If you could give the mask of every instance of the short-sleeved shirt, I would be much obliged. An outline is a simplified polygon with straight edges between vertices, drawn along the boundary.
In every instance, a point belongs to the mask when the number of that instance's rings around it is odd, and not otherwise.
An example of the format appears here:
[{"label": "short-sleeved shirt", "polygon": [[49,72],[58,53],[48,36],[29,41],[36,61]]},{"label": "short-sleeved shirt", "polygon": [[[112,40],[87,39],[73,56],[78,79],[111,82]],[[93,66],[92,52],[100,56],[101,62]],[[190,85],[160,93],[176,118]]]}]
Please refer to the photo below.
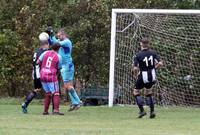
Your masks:
[{"label": "short-sleeved shirt", "polygon": [[57,80],[57,70],[61,68],[62,64],[62,60],[61,56],[58,55],[56,51],[50,50],[52,51],[47,51],[42,54],[39,58],[39,60],[41,63],[40,78],[42,82],[56,82]]},{"label": "short-sleeved shirt", "polygon": [[155,64],[160,61],[160,58],[154,50],[148,49],[144,49],[142,50],[134,56],[133,63],[133,65],[137,67],[138,65],[140,70],[141,71],[148,71],[154,69],[155,69]]},{"label": "short-sleeved shirt", "polygon": [[156,76],[155,67],[156,63],[160,61],[160,57],[158,56],[156,52],[150,49],[145,49],[143,50],[142,50],[134,56],[133,63],[134,66],[137,67],[139,66],[140,70],[140,74],[139,74],[137,79],[135,83],[135,89],[141,89],[145,87],[145,88],[149,89],[155,84],[156,80]]}]

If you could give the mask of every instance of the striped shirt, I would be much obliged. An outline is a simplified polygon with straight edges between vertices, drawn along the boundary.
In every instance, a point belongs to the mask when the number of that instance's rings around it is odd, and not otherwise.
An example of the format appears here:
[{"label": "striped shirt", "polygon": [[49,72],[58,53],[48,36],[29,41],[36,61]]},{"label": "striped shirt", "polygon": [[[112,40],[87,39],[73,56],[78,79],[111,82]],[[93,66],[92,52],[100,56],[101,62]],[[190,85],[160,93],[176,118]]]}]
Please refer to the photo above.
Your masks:
[{"label": "striped shirt", "polygon": [[57,70],[61,68],[62,60],[61,61],[61,56],[57,54],[58,53],[52,50],[51,51],[47,51],[42,54],[39,58],[38,63],[40,63],[40,69],[41,67],[40,74],[40,78],[42,82],[56,82],[58,80],[57,77]]}]

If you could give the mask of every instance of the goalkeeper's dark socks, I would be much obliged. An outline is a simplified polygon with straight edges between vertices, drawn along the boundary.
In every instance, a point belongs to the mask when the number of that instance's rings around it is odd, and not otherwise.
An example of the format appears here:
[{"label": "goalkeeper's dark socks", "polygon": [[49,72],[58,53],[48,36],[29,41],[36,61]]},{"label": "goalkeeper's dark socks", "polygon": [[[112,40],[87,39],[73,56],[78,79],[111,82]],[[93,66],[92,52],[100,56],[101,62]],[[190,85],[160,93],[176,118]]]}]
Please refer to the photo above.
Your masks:
[{"label": "goalkeeper's dark socks", "polygon": [[143,104],[143,100],[141,96],[142,95],[137,95],[135,96],[136,102],[140,110],[140,112],[144,112]]},{"label": "goalkeeper's dark socks", "polygon": [[28,106],[33,99],[35,96],[36,98],[36,92],[35,91],[31,91],[26,97],[25,102],[24,102],[26,107],[28,107]]},{"label": "goalkeeper's dark socks", "polygon": [[49,92],[47,93],[45,93],[44,106],[44,112],[47,113],[48,111],[51,100],[51,93]]},{"label": "goalkeeper's dark socks", "polygon": [[53,103],[52,103],[54,107],[53,113],[54,112],[59,112],[59,94],[60,96],[59,92],[55,92],[53,98]]},{"label": "goalkeeper's dark socks", "polygon": [[150,113],[153,113],[154,111],[154,100],[152,96],[152,94],[148,94],[150,95],[146,95],[146,101],[147,103],[145,104],[149,105],[150,109]]}]

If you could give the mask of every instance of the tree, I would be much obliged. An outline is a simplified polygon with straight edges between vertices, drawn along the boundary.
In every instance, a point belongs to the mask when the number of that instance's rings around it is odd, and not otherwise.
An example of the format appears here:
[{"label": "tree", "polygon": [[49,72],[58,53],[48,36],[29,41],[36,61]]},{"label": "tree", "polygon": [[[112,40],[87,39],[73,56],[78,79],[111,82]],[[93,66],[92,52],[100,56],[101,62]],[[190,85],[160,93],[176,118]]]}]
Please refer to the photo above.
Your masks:
[{"label": "tree", "polygon": [[32,63],[32,56],[34,49],[38,48],[38,37],[39,33],[45,30],[48,25],[52,25],[56,32],[60,28],[65,28],[74,45],[73,54],[76,70],[76,75],[78,75],[89,84],[97,84],[104,85],[108,84],[109,72],[110,33],[111,19],[111,12],[112,8],[172,8],[176,9],[181,8],[194,8],[198,9],[200,5],[199,1],[195,0],[144,0],[140,1],[136,0],[86,0],[59,0],[61,1],[53,0],[50,1],[46,0],[34,0],[30,1],[24,0],[15,0],[9,1],[5,0],[1,0],[0,15],[0,49],[1,55],[0,62],[0,94],[5,93],[7,90],[9,96],[19,96],[24,94],[27,90],[32,89],[32,81],[31,77]]}]

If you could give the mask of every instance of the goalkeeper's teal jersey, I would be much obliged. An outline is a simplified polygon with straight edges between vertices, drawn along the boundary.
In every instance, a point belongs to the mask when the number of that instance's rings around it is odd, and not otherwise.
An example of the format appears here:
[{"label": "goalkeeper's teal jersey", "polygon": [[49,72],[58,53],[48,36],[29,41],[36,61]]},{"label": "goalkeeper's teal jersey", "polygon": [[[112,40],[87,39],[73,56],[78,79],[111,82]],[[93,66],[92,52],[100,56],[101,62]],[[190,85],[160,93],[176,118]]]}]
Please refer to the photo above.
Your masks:
[{"label": "goalkeeper's teal jersey", "polygon": [[55,38],[55,36],[51,37],[50,38],[53,44],[57,42],[61,45],[61,46],[58,52],[59,54],[62,58],[62,64],[65,64],[72,63],[72,59],[71,55],[72,51],[72,43],[67,37],[65,40],[61,41]]}]

